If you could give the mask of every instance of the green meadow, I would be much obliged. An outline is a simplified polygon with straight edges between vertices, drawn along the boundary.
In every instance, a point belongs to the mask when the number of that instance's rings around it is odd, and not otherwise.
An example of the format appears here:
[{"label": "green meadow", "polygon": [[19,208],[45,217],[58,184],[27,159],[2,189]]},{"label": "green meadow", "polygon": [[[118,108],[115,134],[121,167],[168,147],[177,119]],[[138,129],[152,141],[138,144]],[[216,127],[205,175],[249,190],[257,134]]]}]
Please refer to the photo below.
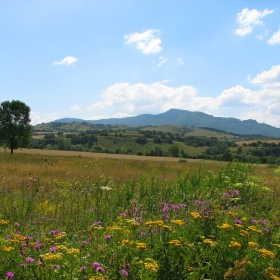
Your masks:
[{"label": "green meadow", "polygon": [[144,280],[155,279],[280,279],[280,170],[263,165],[256,165],[197,160],[144,160],[145,157],[110,158],[82,156],[78,153],[74,156],[43,154],[25,154],[17,152],[12,156],[7,152],[0,152],[0,279],[140,279]]}]

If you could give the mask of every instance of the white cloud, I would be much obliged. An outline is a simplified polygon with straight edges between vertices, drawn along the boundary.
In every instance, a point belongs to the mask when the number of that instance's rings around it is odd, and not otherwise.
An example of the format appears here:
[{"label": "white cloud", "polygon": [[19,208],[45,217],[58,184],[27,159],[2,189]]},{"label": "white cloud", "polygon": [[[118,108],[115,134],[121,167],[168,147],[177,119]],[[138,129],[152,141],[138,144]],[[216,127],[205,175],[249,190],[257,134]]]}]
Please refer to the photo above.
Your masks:
[{"label": "white cloud", "polygon": [[163,65],[163,64],[167,62],[167,58],[163,57],[159,57],[159,64],[158,62],[157,67],[159,67]]},{"label": "white cloud", "polygon": [[83,110],[80,105],[76,105],[72,106],[69,110],[74,111],[83,111]]},{"label": "white cloud", "polygon": [[273,65],[270,70],[266,71],[261,72],[263,73],[258,74],[252,79],[250,79],[250,83],[254,84],[258,84],[263,85],[264,88],[271,87],[278,87],[280,80],[280,65]]},{"label": "white cloud", "polygon": [[44,123],[50,122],[55,120],[59,118],[59,115],[56,113],[49,114],[45,114],[44,117],[39,116],[36,111],[31,111],[30,116],[31,120],[31,124],[34,125]]},{"label": "white cloud", "polygon": [[256,37],[260,40],[261,40],[268,35],[268,31],[267,30],[264,32],[256,35]]},{"label": "white cloud", "polygon": [[278,30],[278,31],[274,33],[270,39],[269,38],[268,43],[272,45],[276,44],[280,44],[280,30]]},{"label": "white cloud", "polygon": [[184,65],[184,62],[182,58],[180,57],[178,58],[177,59],[177,64],[180,65]]},{"label": "white cloud", "polygon": [[250,9],[246,8],[241,11],[241,12],[237,14],[237,16],[236,20],[239,25],[239,28],[238,28],[233,32],[237,35],[244,36],[253,32],[253,27],[256,25],[263,25],[263,21],[261,21],[261,19],[270,14],[274,12],[274,10],[270,10],[266,9],[261,12],[256,9],[248,10]]},{"label": "white cloud", "polygon": [[161,40],[158,36],[159,34],[159,30],[151,29],[148,30],[141,33],[136,32],[132,34],[126,35],[124,37],[126,41],[125,44],[137,43],[136,44],[137,47],[142,53],[147,54],[152,54],[160,52],[163,48],[159,45],[161,44]]},{"label": "white cloud", "polygon": [[104,108],[104,104],[103,106],[102,102],[97,102],[88,107],[89,110],[94,110],[103,109]]},{"label": "white cloud", "polygon": [[74,64],[78,59],[72,56],[68,56],[66,57],[62,60],[58,62],[54,62],[53,64],[54,66],[61,65],[65,65],[70,66]]}]

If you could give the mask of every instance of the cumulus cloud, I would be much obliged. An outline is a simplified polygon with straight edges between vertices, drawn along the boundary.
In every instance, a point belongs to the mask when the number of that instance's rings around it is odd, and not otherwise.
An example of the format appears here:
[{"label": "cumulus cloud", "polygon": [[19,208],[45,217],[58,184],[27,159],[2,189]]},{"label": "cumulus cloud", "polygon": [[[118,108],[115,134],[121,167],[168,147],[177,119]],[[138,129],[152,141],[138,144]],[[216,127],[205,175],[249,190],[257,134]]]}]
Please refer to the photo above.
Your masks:
[{"label": "cumulus cloud", "polygon": [[265,36],[266,37],[268,35],[268,31],[267,30],[264,32],[256,35],[256,36],[259,40],[263,40]]},{"label": "cumulus cloud", "polygon": [[159,34],[159,30],[151,29],[148,30],[141,33],[136,32],[128,35],[125,35],[124,37],[126,41],[125,44],[128,44],[135,43],[137,47],[142,53],[147,54],[152,54],[160,52],[163,48],[159,45],[161,44],[161,40],[158,36]]},{"label": "cumulus cloud", "polygon": [[68,110],[75,111],[83,111],[82,107],[79,105],[75,105],[73,106]]},{"label": "cumulus cloud", "polygon": [[272,45],[279,44],[280,44],[280,30],[278,30],[278,31],[274,33],[270,39],[269,38],[268,43]]},{"label": "cumulus cloud", "polygon": [[38,114],[36,111],[31,111],[30,116],[31,120],[31,124],[34,125],[44,123],[50,122],[55,120],[59,118],[59,115],[56,113],[49,114],[45,114],[43,117],[39,115]]},{"label": "cumulus cloud", "polygon": [[61,65],[65,65],[69,66],[74,65],[74,64],[78,59],[72,56],[68,56],[66,57],[60,61],[58,62],[54,62],[53,65],[56,66]]},{"label": "cumulus cloud", "polygon": [[262,11],[258,11],[257,9],[248,10],[250,9],[246,8],[241,11],[241,12],[237,14],[237,16],[236,20],[239,26],[234,32],[237,35],[244,36],[248,34],[252,33],[253,29],[255,25],[263,25],[263,21],[261,21],[261,19],[270,14],[274,12],[274,10],[270,10],[266,9]]},{"label": "cumulus cloud", "polygon": [[158,62],[157,67],[159,67],[163,65],[163,64],[167,62],[167,58],[163,57],[159,57],[159,64]]},{"label": "cumulus cloud", "polygon": [[280,65],[274,65],[267,71],[263,71],[262,73],[258,74],[252,79],[250,79],[250,83],[254,84],[258,84],[263,86],[265,88],[278,88],[280,84]]}]

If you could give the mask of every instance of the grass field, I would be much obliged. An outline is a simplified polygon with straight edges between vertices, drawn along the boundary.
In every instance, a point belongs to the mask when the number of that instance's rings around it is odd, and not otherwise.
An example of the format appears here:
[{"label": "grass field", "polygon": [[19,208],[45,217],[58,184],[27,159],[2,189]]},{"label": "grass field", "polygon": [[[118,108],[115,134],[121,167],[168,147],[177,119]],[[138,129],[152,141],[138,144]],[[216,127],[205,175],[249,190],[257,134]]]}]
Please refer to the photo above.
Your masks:
[{"label": "grass field", "polygon": [[191,160],[180,162],[174,158],[168,158],[58,151],[36,150],[16,150],[13,156],[1,150],[0,158],[0,279],[155,279],[280,279],[280,212],[279,208],[280,196],[280,170],[270,168],[266,165],[257,166],[198,160]]}]

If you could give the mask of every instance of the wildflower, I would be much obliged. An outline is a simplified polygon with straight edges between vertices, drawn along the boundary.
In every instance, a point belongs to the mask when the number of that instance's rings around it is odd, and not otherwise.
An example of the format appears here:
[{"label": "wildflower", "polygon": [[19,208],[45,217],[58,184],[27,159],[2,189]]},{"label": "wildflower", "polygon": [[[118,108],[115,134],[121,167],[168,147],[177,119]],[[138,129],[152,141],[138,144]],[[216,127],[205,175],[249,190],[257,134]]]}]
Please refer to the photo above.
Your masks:
[{"label": "wildflower", "polygon": [[15,226],[18,227],[20,226],[20,224],[16,222],[15,221]]},{"label": "wildflower", "polygon": [[280,244],[272,244],[272,245],[277,247],[280,248]]},{"label": "wildflower", "polygon": [[126,219],[126,223],[127,222],[134,226],[138,226],[141,224],[139,223],[133,219]]},{"label": "wildflower", "polygon": [[173,223],[181,226],[185,224],[183,220],[171,220],[171,223]]},{"label": "wildflower", "polygon": [[85,271],[86,270],[86,266],[84,266],[80,267],[81,272],[82,271]]},{"label": "wildflower", "polygon": [[235,241],[231,241],[229,245],[228,246],[228,247],[233,248],[235,248],[240,249],[242,246],[239,242]]},{"label": "wildflower", "polygon": [[250,235],[248,231],[244,230],[240,230],[240,235],[243,236],[249,237],[249,235]]},{"label": "wildflower", "polygon": [[54,252],[58,249],[56,247],[52,247],[48,250],[52,253]]},{"label": "wildflower", "polygon": [[100,187],[101,190],[108,190],[108,191],[112,189],[112,188],[105,186]]},{"label": "wildflower", "polygon": [[32,263],[34,262],[34,259],[29,257],[28,256],[25,260],[27,261],[25,262]]},{"label": "wildflower", "polygon": [[242,224],[242,221],[238,219],[236,219],[233,221],[237,224]]},{"label": "wildflower", "polygon": [[140,242],[142,243],[138,242],[140,243],[136,243],[136,247],[137,249],[148,250],[147,245],[146,243]]},{"label": "wildflower", "polygon": [[255,219],[251,219],[252,224],[253,223],[256,223],[259,222]]},{"label": "wildflower", "polygon": [[146,258],[145,260],[146,261],[142,263],[144,264],[146,270],[150,270],[154,272],[157,272],[159,268],[159,267],[158,263],[154,260],[150,258]]},{"label": "wildflower", "polygon": [[256,226],[248,226],[248,230],[255,231],[255,232],[259,230],[258,229]]},{"label": "wildflower", "polygon": [[122,245],[128,245],[128,246],[133,244],[133,241],[127,240],[123,239],[125,240],[123,240],[119,243]]},{"label": "wildflower", "polygon": [[178,240],[173,240],[167,243],[171,244],[175,245],[173,246],[179,247],[183,244],[180,243],[182,242]]},{"label": "wildflower", "polygon": [[94,228],[96,226],[102,225],[102,222],[100,221],[96,221],[98,222],[94,222],[93,224]]},{"label": "wildflower", "polygon": [[107,235],[103,238],[106,240],[109,240],[113,237],[111,235]]},{"label": "wildflower", "polygon": [[2,245],[2,251],[6,252],[10,252],[14,250],[14,248],[12,247],[7,247],[4,245]]},{"label": "wildflower", "polygon": [[41,258],[45,261],[49,261],[47,260],[53,261],[57,260],[62,259],[63,255],[62,253],[46,253],[45,255],[41,255],[40,258]]},{"label": "wildflower", "polygon": [[89,243],[86,241],[82,241],[81,244],[83,246]]},{"label": "wildflower", "polygon": [[230,225],[226,223],[225,223],[220,226],[218,226],[218,228],[223,229],[229,230],[233,230],[233,227]]},{"label": "wildflower", "polygon": [[129,275],[127,271],[123,269],[120,271],[123,276],[127,277]]},{"label": "wildflower", "polygon": [[105,278],[101,275],[99,273],[99,275],[91,277],[89,280],[104,280]]},{"label": "wildflower", "polygon": [[268,232],[270,232],[270,230],[266,228],[263,228],[263,231]]},{"label": "wildflower", "polygon": [[0,225],[5,225],[9,224],[9,221],[7,220],[0,220]]},{"label": "wildflower", "polygon": [[257,247],[260,245],[258,243],[254,242],[248,242],[249,247]]},{"label": "wildflower", "polygon": [[145,232],[141,232],[140,235],[142,236],[146,236],[148,234]]},{"label": "wildflower", "polygon": [[202,217],[199,213],[195,212],[191,212],[190,214],[193,218],[198,219],[198,218],[201,219]]},{"label": "wildflower", "polygon": [[94,268],[102,266],[97,262],[93,262],[95,263],[92,263],[92,267]]},{"label": "wildflower", "polygon": [[264,249],[257,250],[260,254],[261,252],[260,257],[265,258],[269,258],[273,259],[275,258],[275,254],[272,252],[263,248]]},{"label": "wildflower", "polygon": [[8,272],[7,274],[7,278],[10,279],[14,277],[14,274],[12,272]]},{"label": "wildflower", "polygon": [[77,254],[75,255],[80,254],[80,250],[75,248],[69,248],[71,249],[67,249],[66,252],[68,254]]},{"label": "wildflower", "polygon": [[232,212],[227,212],[226,215],[228,215],[234,218],[236,217],[234,213]]},{"label": "wildflower", "polygon": [[217,243],[218,242],[215,242],[211,239],[205,239],[202,241],[206,244],[208,244],[212,246],[213,247],[215,247]]},{"label": "wildflower", "polygon": [[260,224],[266,225],[268,223],[266,221],[262,219],[260,222],[262,223]]},{"label": "wildflower", "polygon": [[102,272],[100,273],[104,272],[104,270],[101,266],[97,267],[96,266],[96,271],[98,272]]}]

